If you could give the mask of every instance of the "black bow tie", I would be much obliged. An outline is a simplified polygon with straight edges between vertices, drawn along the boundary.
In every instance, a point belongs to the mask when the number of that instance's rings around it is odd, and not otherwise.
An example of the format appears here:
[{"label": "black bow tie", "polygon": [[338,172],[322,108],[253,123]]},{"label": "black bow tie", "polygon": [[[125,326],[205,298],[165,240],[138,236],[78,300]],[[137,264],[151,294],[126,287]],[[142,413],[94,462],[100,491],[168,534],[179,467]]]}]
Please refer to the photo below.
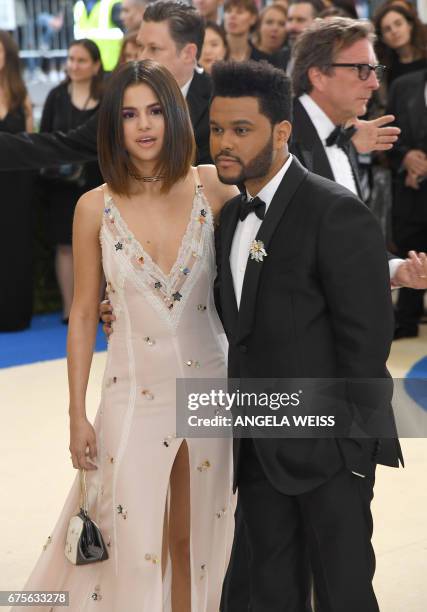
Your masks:
[{"label": "black bow tie", "polygon": [[341,126],[336,126],[327,138],[325,142],[327,147],[331,146],[336,145],[344,150],[348,148],[351,139],[354,134],[357,130],[354,126],[348,128],[344,128]]},{"label": "black bow tie", "polygon": [[264,219],[266,208],[266,203],[256,196],[252,200],[248,201],[245,194],[244,196],[243,193],[240,202],[240,207],[239,218],[243,222],[250,213],[255,212],[256,216],[260,219]]}]

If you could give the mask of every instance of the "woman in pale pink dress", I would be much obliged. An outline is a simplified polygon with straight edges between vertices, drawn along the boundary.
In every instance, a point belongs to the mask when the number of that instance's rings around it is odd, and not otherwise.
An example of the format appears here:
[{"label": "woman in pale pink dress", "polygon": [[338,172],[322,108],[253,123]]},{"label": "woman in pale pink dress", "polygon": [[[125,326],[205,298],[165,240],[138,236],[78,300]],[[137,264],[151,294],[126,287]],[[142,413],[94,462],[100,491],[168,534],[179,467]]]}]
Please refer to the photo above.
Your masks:
[{"label": "woman in pale pink dress", "polygon": [[[224,202],[236,194],[236,188],[220,184],[214,166],[192,168],[194,141],[186,105],[177,83],[166,69],[149,60],[124,65],[111,77],[100,112],[99,145],[100,164],[106,184],[85,194],[78,202],[74,222],[75,293],[70,318],[68,353],[70,397],[70,449],[74,468],[88,469],[89,515],[99,526],[108,548],[109,560],[83,566],[74,566],[64,556],[65,535],[70,517],[78,512],[79,486],[77,477],[56,526],[24,589],[70,591],[70,612],[217,612],[233,527],[231,504],[231,439],[176,438],[176,378],[224,378],[226,374],[226,339],[213,302],[213,283],[215,275],[214,220]],[[93,427],[86,417],[85,397],[98,319],[98,289],[103,269],[107,282],[109,296],[117,319],[109,345],[101,401]]]}]

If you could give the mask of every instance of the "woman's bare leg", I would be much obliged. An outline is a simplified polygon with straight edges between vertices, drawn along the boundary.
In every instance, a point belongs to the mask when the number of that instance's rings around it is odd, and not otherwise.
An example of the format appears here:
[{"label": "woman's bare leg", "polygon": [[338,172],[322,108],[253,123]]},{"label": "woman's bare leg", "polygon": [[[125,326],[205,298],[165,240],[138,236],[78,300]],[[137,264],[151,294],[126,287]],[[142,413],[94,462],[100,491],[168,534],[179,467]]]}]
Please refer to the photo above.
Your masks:
[{"label": "woman's bare leg", "polygon": [[168,503],[168,499],[166,499],[165,509],[164,514],[163,533],[162,546],[162,575],[164,579],[166,570],[169,551],[168,533],[169,529],[169,518]]},{"label": "woman's bare leg", "polygon": [[172,566],[172,612],[191,612],[191,580],[190,557],[190,480],[188,447],[185,439],[181,444],[175,459],[170,478],[171,492],[171,499],[169,517],[169,548]]}]

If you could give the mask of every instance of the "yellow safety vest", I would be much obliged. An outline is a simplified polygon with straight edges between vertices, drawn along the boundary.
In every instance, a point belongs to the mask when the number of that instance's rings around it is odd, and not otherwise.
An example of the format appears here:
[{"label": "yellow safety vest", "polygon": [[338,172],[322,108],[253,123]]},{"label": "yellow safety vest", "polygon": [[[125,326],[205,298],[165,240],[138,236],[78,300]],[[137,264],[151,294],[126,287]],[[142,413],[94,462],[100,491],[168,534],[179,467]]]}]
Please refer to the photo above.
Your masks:
[{"label": "yellow safety vest", "polygon": [[105,71],[110,71],[114,69],[119,58],[123,33],[112,21],[112,7],[121,0],[99,0],[88,15],[85,4],[82,0],[78,0],[75,5],[74,10],[74,36],[76,40],[83,38],[87,38],[93,40],[99,47],[103,66]]}]

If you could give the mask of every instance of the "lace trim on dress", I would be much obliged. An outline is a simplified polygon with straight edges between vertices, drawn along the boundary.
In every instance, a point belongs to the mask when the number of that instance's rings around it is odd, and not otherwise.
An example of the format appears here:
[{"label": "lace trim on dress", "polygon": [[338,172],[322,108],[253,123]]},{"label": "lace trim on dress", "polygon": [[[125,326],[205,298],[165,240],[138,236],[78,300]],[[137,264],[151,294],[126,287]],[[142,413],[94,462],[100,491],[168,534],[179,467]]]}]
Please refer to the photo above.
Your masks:
[{"label": "lace trim on dress", "polygon": [[188,297],[194,284],[212,252],[214,225],[212,212],[201,185],[197,185],[189,221],[183,236],[176,260],[168,274],[164,273],[145,250],[124,221],[112,198],[104,185],[104,213],[101,231],[101,244],[103,236],[117,258],[117,262],[123,277],[129,278],[143,293],[160,315],[172,328],[176,328]]}]

